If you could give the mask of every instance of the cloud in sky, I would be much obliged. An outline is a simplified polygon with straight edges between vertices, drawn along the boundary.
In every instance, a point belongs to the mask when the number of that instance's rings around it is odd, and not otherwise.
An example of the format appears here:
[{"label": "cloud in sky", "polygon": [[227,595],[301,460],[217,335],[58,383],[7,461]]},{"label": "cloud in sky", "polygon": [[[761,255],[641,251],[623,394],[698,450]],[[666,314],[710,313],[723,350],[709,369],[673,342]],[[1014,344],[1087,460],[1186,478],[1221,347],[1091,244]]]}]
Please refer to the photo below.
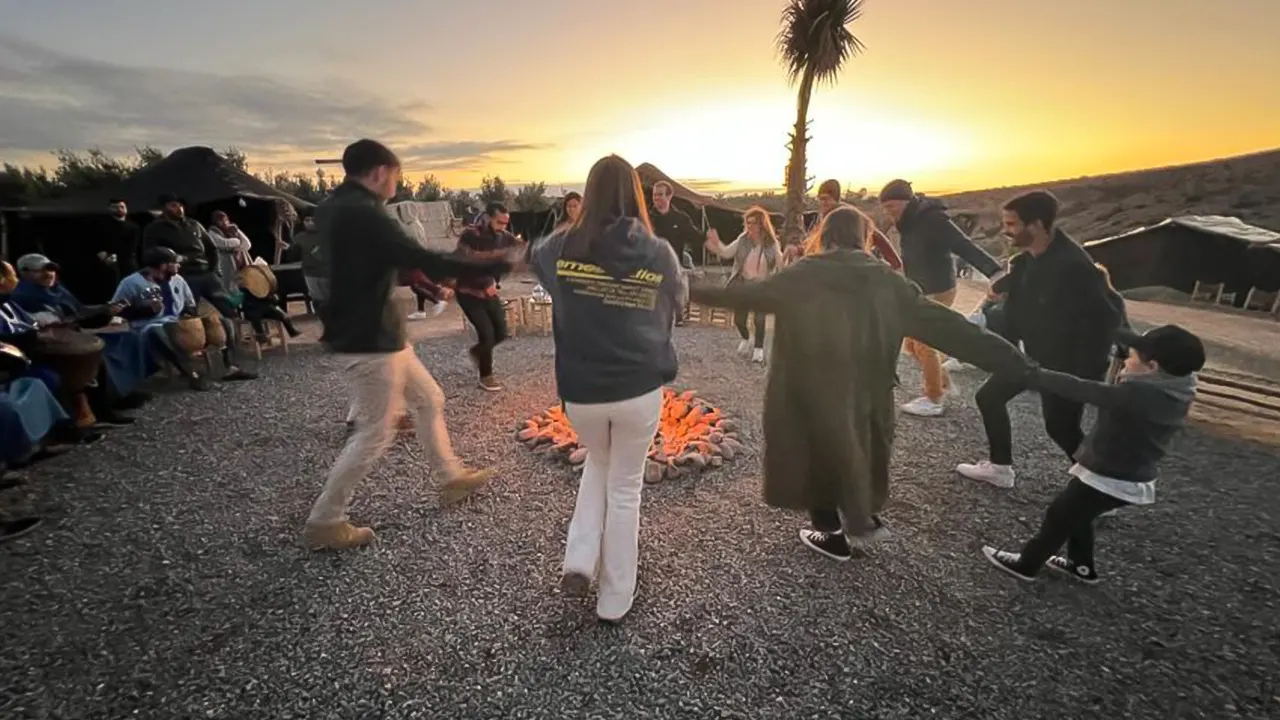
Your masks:
[{"label": "cloud in sky", "polygon": [[168,150],[191,144],[240,147],[255,161],[302,155],[331,156],[356,137],[375,137],[389,142],[402,154],[409,170],[467,169],[500,159],[501,154],[538,148],[533,144],[509,140],[422,142],[434,129],[423,119],[432,109],[421,102],[395,102],[335,81],[305,84],[259,75],[227,75],[124,65],[65,54],[12,36],[0,35],[0,153],[27,155],[63,148],[76,149],[99,147],[110,153],[128,154],[135,146],[152,145]]}]

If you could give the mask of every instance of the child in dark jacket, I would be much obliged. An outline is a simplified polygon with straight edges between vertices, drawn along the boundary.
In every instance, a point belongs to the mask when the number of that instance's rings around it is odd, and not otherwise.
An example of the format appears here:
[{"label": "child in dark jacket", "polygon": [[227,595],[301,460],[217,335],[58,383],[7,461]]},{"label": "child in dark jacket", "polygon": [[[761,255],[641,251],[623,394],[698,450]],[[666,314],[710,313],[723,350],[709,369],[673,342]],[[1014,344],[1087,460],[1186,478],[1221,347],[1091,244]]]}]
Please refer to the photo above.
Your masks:
[{"label": "child in dark jacket", "polygon": [[[1027,382],[1032,388],[1095,406],[1100,410],[1093,430],[1082,444],[1070,473],[1073,477],[1048,508],[1039,532],[1016,554],[985,546],[982,552],[994,566],[1019,579],[1030,582],[1044,566],[1091,585],[1098,581],[1093,555],[1093,522],[1099,515],[1124,506],[1154,503],[1157,469],[1176,433],[1182,428],[1195,394],[1196,376],[1206,361],[1201,339],[1177,325],[1166,325],[1138,335],[1122,330],[1118,342],[1128,348],[1128,357],[1114,385],[1097,382],[1043,369],[1033,370]],[[1055,554],[1065,542],[1067,549],[1065,557]]]}]

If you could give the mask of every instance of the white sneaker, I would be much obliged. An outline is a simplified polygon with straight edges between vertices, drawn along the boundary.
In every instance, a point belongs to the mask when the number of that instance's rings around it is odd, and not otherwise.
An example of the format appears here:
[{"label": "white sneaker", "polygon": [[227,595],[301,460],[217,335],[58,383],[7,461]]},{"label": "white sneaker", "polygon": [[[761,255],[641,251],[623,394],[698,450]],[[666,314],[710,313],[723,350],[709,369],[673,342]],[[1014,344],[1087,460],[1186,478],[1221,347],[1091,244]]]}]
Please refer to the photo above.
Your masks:
[{"label": "white sneaker", "polygon": [[407,317],[407,319],[412,320],[424,320],[427,318],[427,314],[424,312],[415,312],[410,313]]},{"label": "white sneaker", "polygon": [[752,360],[754,363],[763,364],[764,362],[764,352],[763,348],[755,348],[752,352]]},{"label": "white sneaker", "polygon": [[901,410],[906,413],[914,416],[923,417],[936,417],[942,415],[945,410],[945,405],[939,402],[935,402],[927,397],[920,397],[901,406]]},{"label": "white sneaker", "polygon": [[957,466],[956,471],[961,475],[969,479],[985,482],[994,486],[1007,489],[1014,487],[1015,479],[1014,469],[1008,465],[997,465],[986,460],[975,464],[963,463]]},{"label": "white sneaker", "polygon": [[976,367],[962,362],[955,358],[949,358],[942,365],[943,369],[949,372],[963,372],[976,369]]},{"label": "white sneaker", "polygon": [[739,344],[737,350],[738,355],[745,357],[751,353],[752,349],[752,342],[748,339],[742,339]]},{"label": "white sneaker", "polygon": [[436,302],[433,306],[431,315],[438,316],[444,312],[447,307],[447,303],[443,302]]}]

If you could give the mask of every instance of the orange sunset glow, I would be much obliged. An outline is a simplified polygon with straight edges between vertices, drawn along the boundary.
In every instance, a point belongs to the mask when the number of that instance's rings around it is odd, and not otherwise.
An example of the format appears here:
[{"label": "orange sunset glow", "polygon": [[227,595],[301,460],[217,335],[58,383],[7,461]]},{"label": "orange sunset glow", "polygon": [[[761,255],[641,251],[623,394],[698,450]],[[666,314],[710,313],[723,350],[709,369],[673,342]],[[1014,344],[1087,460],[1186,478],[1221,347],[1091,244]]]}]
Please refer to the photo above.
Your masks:
[{"label": "orange sunset glow", "polygon": [[[450,187],[474,187],[486,174],[500,174],[510,183],[579,184],[592,160],[613,151],[709,191],[781,187],[796,99],[773,49],[782,5],[778,0],[742,0],[733,4],[659,0],[625,6],[584,2],[452,4],[392,0],[379,4],[381,41],[345,51],[343,34],[364,9],[329,6],[290,16],[297,38],[277,43],[270,21],[237,27],[237,53],[225,54],[147,33],[155,42],[136,44],[125,27],[148,28],[150,15],[90,8],[74,20],[45,9],[3,1],[20,21],[0,35],[0,58],[30,70],[31,83],[50,73],[39,90],[12,81],[0,82],[0,158],[45,164],[53,147],[91,147],[126,152],[135,144],[236,146],[246,150],[255,169],[308,170],[353,137],[373,133],[405,152],[411,177],[432,173]],[[870,0],[853,29],[867,49],[848,63],[835,85],[816,89],[811,114],[808,174],[873,187],[898,175],[936,191],[978,188],[1187,162],[1280,146],[1280,87],[1266,68],[1280,68],[1280,47],[1270,37],[1280,25],[1280,3],[1264,0],[1225,0],[1208,6],[1186,0],[1031,4],[1021,0]],[[55,99],[65,83],[54,57],[91,61],[121,94],[164,71],[185,87],[230,88],[227,98],[209,90],[211,117],[161,105],[118,126],[90,123],[95,80],[82,77],[88,95]],[[298,97],[272,101],[234,83],[287,85]],[[195,8],[189,21],[197,25],[251,4],[235,0],[216,13]],[[495,42],[474,44],[476,33],[493,35]],[[104,25],[122,32],[85,34]],[[65,113],[86,112],[78,124]],[[281,15],[300,3],[282,2]]]}]

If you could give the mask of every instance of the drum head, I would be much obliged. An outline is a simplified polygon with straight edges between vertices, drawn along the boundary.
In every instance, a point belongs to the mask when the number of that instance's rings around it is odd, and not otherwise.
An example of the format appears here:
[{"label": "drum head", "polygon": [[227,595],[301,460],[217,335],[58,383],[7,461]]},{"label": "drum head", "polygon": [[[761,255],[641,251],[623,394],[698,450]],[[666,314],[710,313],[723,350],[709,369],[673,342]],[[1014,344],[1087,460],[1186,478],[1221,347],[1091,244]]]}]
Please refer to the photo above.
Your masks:
[{"label": "drum head", "polygon": [[237,276],[240,286],[249,294],[259,299],[265,299],[275,291],[275,277],[266,267],[256,264],[252,264],[240,270]]}]

